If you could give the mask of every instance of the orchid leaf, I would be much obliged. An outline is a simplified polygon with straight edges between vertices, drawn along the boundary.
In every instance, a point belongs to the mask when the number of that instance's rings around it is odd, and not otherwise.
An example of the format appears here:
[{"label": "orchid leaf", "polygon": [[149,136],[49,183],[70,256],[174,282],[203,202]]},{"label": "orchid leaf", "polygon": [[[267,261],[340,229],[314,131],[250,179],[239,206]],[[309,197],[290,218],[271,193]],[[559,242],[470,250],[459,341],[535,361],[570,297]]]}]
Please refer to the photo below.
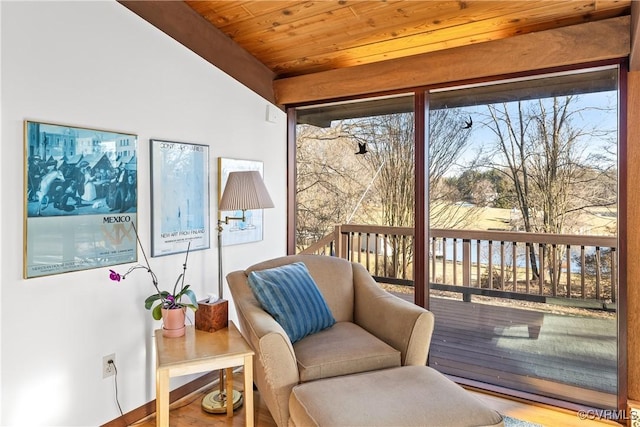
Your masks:
[{"label": "orchid leaf", "polygon": [[188,304],[184,305],[184,306],[194,311],[195,312],[198,308],[198,306],[193,304]]},{"label": "orchid leaf", "polygon": [[189,298],[193,304],[192,304],[197,310],[198,305],[197,300],[195,293],[186,286],[181,293]]},{"label": "orchid leaf", "polygon": [[155,306],[152,312],[152,315],[155,320],[161,320],[162,316],[162,310],[161,312],[162,306],[162,304],[158,304],[160,305]]},{"label": "orchid leaf", "polygon": [[156,301],[166,299],[169,294],[167,291],[163,291],[159,294],[154,294],[146,298],[145,303],[145,308],[147,309],[151,309],[151,308]]}]

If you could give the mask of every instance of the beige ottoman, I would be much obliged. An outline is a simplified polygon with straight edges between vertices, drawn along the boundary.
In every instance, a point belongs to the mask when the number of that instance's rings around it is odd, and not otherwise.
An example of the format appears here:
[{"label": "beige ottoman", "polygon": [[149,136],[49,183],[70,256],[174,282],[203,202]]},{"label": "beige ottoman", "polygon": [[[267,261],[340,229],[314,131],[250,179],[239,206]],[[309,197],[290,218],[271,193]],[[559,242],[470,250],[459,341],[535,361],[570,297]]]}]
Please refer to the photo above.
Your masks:
[{"label": "beige ottoman", "polygon": [[488,408],[478,399],[458,385],[433,369],[425,366],[405,366],[314,381],[295,386],[289,398],[290,426],[358,427],[395,426],[399,427],[420,426],[460,426],[503,426],[502,416],[494,410]]}]

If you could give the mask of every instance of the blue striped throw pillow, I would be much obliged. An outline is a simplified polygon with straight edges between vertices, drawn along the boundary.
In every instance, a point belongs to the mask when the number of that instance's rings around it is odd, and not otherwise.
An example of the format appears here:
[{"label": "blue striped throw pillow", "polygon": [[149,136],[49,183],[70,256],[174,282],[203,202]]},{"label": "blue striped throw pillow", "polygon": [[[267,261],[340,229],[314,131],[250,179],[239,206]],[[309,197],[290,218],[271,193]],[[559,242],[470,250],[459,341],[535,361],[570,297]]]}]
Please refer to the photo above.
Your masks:
[{"label": "blue striped throw pillow", "polygon": [[279,267],[258,271],[250,272],[248,279],[249,285],[259,303],[283,328],[293,343],[309,335],[320,331],[333,325],[335,320],[320,291],[304,263],[298,262]]}]

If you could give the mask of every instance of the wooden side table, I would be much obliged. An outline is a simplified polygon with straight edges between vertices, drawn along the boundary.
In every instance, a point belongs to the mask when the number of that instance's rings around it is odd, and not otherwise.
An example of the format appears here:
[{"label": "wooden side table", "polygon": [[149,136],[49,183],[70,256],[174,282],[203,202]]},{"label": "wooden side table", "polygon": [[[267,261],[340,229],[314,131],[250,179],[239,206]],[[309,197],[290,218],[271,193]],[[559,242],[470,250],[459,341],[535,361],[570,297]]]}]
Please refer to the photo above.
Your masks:
[{"label": "wooden side table", "polygon": [[[252,427],[254,423],[253,396],[253,351],[231,320],[227,328],[211,333],[198,330],[193,326],[187,326],[184,337],[172,338],[162,337],[162,330],[155,330],[156,350],[156,419],[158,427],[169,427],[169,381],[171,377],[223,369],[227,369],[227,395],[232,396],[233,379],[231,367],[244,366],[244,398],[246,422],[246,426]],[[233,405],[227,405],[227,416],[233,416]]]}]

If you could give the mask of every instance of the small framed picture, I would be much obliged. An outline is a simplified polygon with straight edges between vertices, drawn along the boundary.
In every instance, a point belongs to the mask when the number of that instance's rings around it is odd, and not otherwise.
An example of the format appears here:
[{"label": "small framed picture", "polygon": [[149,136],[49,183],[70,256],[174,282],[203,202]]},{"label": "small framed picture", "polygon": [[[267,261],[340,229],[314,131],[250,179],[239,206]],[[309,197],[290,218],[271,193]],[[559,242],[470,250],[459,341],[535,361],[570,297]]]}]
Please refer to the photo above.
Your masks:
[{"label": "small framed picture", "polygon": [[[234,220],[223,226],[222,233],[222,245],[225,246],[241,244],[259,241],[263,240],[263,209],[245,211],[245,221]],[[219,184],[218,193],[218,202],[222,197],[229,173],[236,171],[259,171],[261,176],[263,176],[263,162],[259,161],[224,158],[218,157]],[[231,212],[219,211],[217,219],[222,220],[226,216],[239,218],[243,216],[241,211]]]},{"label": "small framed picture", "polygon": [[151,215],[152,235],[151,256],[161,256],[190,251],[202,250],[210,248],[210,207],[209,184],[209,146],[197,144],[167,141],[151,139],[150,143],[151,159]]}]

